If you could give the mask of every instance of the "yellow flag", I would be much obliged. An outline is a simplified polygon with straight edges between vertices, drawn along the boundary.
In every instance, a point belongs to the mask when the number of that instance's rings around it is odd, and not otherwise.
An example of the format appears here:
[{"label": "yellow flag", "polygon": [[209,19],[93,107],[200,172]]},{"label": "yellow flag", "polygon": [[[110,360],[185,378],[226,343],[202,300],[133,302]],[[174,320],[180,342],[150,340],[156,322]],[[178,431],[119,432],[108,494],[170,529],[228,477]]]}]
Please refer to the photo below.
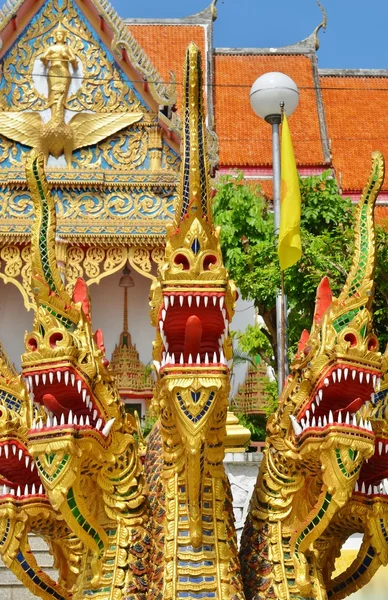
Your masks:
[{"label": "yellow flag", "polygon": [[301,205],[301,200],[298,176],[288,122],[284,112],[282,124],[281,149],[281,190],[280,225],[278,245],[278,251],[281,270],[285,270],[293,265],[301,258],[302,252],[300,233]]}]

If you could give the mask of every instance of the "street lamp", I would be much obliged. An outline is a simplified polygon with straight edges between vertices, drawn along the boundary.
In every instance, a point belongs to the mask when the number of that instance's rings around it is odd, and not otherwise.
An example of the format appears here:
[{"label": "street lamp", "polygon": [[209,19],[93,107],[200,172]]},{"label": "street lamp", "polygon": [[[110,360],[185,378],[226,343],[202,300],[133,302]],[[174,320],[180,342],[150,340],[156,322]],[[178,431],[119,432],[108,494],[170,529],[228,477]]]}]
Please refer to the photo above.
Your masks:
[{"label": "street lamp", "polygon": [[[279,128],[283,109],[289,117],[294,112],[298,104],[299,94],[296,84],[289,76],[279,72],[270,72],[262,75],[253,83],[250,93],[250,100],[252,108],[256,114],[270,124],[272,128],[273,189],[274,211],[275,243],[277,248],[280,223],[280,191],[281,181]],[[278,390],[280,396],[287,373],[287,353],[285,329],[286,311],[286,299],[284,295],[283,276],[282,272],[282,287],[277,293],[276,306],[277,352],[278,376]]]}]

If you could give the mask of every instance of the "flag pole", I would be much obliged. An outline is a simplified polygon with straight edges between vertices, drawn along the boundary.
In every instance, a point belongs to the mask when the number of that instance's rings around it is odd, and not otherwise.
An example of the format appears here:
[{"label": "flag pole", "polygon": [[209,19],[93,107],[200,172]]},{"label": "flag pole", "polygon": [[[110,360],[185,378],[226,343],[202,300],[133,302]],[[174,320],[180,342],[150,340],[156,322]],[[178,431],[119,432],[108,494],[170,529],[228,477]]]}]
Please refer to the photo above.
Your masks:
[{"label": "flag pole", "polygon": [[[265,120],[272,126],[272,150],[273,172],[273,195],[274,223],[275,243],[277,249],[278,241],[280,225],[280,198],[281,176],[280,151],[280,139],[279,130],[284,106],[284,102],[280,102],[281,114],[268,115]],[[280,397],[283,387],[286,375],[286,358],[287,354],[285,328],[285,317],[287,309],[287,303],[284,294],[284,275],[281,271],[281,285],[276,294],[276,320],[277,342],[277,368],[278,392]]]}]

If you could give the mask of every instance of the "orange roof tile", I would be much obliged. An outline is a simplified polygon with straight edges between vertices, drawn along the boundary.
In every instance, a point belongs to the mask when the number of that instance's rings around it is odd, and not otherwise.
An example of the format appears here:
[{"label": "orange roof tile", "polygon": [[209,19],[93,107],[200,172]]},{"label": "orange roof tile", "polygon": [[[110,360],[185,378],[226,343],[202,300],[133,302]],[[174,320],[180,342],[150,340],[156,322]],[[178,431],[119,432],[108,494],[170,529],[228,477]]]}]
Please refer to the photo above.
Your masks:
[{"label": "orange roof tile", "polygon": [[204,27],[200,25],[140,24],[129,24],[130,31],[137,41],[142,47],[162,77],[164,82],[168,82],[170,78],[169,73],[172,70],[175,74],[178,85],[178,90],[177,108],[180,109],[181,101],[181,87],[183,72],[183,67],[186,49],[190,42],[194,42],[198,46],[201,51],[203,62],[205,55],[205,32]]},{"label": "orange roof tile", "polygon": [[[337,178],[344,192],[355,190],[362,190],[366,182],[370,167],[370,155],[373,150],[380,150],[388,158],[388,114],[385,108],[388,97],[388,78],[381,77],[329,76],[323,75],[320,79],[325,111],[328,134],[331,141],[332,160],[336,173]],[[386,180],[382,189],[388,190],[388,184]]]},{"label": "orange roof tile", "polygon": [[376,206],[375,211],[375,220],[377,225],[381,225],[382,227],[387,228],[388,226],[388,206]]},{"label": "orange roof tile", "polygon": [[311,59],[307,55],[233,54],[220,54],[214,56],[215,84],[214,93],[215,115],[215,126],[220,145],[220,166],[252,166],[272,164],[270,127],[254,114],[250,106],[249,95],[250,87],[258,76],[269,71],[281,71],[293,78],[300,90],[300,98],[299,105],[295,113],[290,119],[290,127],[296,159],[299,165],[320,165],[324,162],[319,123],[316,94],[314,88],[313,72]]}]

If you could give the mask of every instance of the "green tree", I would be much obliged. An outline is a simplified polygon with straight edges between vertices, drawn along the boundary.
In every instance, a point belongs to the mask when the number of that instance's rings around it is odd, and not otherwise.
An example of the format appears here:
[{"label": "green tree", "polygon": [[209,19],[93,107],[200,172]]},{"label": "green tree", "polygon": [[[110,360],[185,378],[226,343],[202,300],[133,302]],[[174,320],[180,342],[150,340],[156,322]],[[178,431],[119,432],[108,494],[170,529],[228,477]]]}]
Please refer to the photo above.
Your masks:
[{"label": "green tree", "polygon": [[[274,230],[273,215],[259,185],[245,182],[242,174],[220,177],[214,201],[214,221],[222,226],[221,241],[225,263],[243,298],[252,301],[265,324],[263,328],[251,327],[240,338],[240,346],[246,352],[259,355],[276,369],[276,312],[275,307],[276,291],[280,285],[280,270],[274,240]],[[322,174],[301,179],[302,212],[301,229],[303,252],[301,260],[291,268],[285,271],[285,289],[288,301],[288,336],[290,356],[294,354],[301,333],[304,328],[310,329],[314,310],[316,289],[323,276],[329,277],[334,295],[338,295],[345,281],[352,260],[354,212],[351,201],[341,196],[329,170]],[[377,228],[377,246],[378,264],[376,274],[375,319],[376,332],[383,346],[387,343],[388,269],[387,231]]]}]

